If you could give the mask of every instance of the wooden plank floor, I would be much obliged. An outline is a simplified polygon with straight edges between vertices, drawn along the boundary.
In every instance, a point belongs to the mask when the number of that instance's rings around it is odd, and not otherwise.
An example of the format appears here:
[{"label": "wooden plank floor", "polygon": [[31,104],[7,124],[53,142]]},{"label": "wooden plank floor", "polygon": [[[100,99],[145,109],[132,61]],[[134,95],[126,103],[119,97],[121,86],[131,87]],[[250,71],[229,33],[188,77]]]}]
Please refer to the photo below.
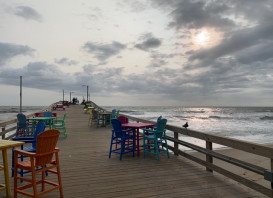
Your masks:
[{"label": "wooden plank floor", "polygon": [[[132,197],[188,197],[226,197],[263,197],[262,195],[252,190],[243,187],[235,182],[218,175],[207,172],[204,168],[182,157],[178,157],[171,155],[169,160],[166,156],[161,156],[161,160],[157,161],[154,157],[133,157],[129,154],[125,156],[121,162],[119,156],[114,154],[111,159],[108,159],[109,146],[111,131],[110,127],[104,128],[95,128],[87,126],[89,114],[83,114],[83,106],[76,105],[68,107],[66,123],[67,131],[67,138],[59,137],[58,147],[61,149],[60,154],[60,160],[64,197],[68,198],[113,197],[125,198]],[[55,190],[41,197],[48,198],[59,197],[59,192]],[[58,111],[58,118],[62,117],[63,112]],[[13,191],[13,178],[11,178],[11,185]],[[0,194],[3,198],[5,194],[3,190]],[[12,154],[9,150],[9,158]],[[1,174],[1,182],[4,179]],[[11,160],[9,159],[9,165],[11,165]]]}]

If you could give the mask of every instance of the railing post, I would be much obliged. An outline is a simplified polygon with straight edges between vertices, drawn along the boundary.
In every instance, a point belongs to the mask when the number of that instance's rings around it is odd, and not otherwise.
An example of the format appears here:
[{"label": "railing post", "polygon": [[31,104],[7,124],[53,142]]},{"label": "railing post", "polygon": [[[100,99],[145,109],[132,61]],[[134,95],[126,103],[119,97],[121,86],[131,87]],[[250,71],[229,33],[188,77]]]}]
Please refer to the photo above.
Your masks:
[{"label": "railing post", "polygon": [[[174,142],[174,153],[177,157],[178,155],[178,143],[176,142]],[[177,140],[178,140],[178,132],[174,132],[174,139]]]},{"label": "railing post", "polygon": [[5,134],[3,134],[3,131],[5,131],[5,127],[2,127],[2,140],[6,139],[5,138]]},{"label": "railing post", "polygon": [[[273,159],[271,157],[270,161],[271,167],[270,166],[271,169],[271,173],[273,170]],[[271,189],[273,189],[273,184],[271,180]],[[273,191],[271,196],[272,198],[273,196]]]},{"label": "railing post", "polygon": [[[206,141],[206,149],[208,150],[212,150],[212,142]],[[212,164],[213,162],[213,157],[208,155],[206,155],[206,160],[207,162]],[[206,170],[210,172],[213,172],[213,170],[207,167],[206,166]]]}]

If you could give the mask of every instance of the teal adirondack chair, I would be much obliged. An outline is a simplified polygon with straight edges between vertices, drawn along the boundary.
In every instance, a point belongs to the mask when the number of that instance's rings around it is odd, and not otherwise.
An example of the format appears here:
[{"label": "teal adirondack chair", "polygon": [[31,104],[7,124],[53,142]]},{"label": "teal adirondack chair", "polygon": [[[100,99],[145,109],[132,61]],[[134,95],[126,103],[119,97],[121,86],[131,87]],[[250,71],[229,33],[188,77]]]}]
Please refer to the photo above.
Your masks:
[{"label": "teal adirondack chair", "polygon": [[53,123],[52,128],[55,129],[59,130],[60,131],[60,135],[61,134],[65,137],[67,137],[65,124],[66,114],[65,112],[63,119],[57,119],[53,120]]},{"label": "teal adirondack chair", "polygon": [[160,154],[162,154],[166,153],[168,158],[169,158],[168,146],[166,136],[166,131],[165,127],[167,122],[167,119],[161,119],[157,121],[156,129],[143,129],[143,156],[145,159],[145,154],[147,153],[152,154],[157,156],[157,160],[160,160]]},{"label": "teal adirondack chair", "polygon": [[121,110],[116,111],[116,109],[113,109],[111,114],[110,115],[110,124],[112,127],[112,123],[111,120],[113,119],[117,119],[119,116],[119,111]]}]

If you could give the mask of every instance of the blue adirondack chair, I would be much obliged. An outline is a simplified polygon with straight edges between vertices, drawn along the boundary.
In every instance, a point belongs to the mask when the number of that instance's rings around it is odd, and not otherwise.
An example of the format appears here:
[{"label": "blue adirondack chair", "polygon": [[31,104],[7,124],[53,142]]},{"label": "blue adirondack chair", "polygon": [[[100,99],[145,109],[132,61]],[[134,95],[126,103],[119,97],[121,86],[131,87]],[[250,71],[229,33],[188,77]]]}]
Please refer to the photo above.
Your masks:
[{"label": "blue adirondack chair", "polygon": [[[48,111],[44,111],[46,112],[43,112],[43,117],[52,117],[53,115],[53,113]],[[51,120],[49,121],[45,121],[46,125],[49,125],[51,123],[49,122],[53,122]]]},{"label": "blue adirondack chair", "polygon": [[[15,137],[11,140],[18,141],[19,141],[27,143],[31,143],[31,146],[27,146],[21,145],[21,150],[27,151],[30,152],[36,152],[36,145],[37,135],[44,131],[46,126],[47,125],[43,122],[41,122],[36,125],[36,129],[33,137]],[[14,153],[12,150],[12,178],[14,174]],[[20,173],[22,177],[24,173],[27,173],[22,171],[24,170],[21,170]],[[20,156],[20,160],[23,161],[23,156]]]},{"label": "blue adirondack chair", "polygon": [[160,154],[162,154],[166,153],[168,158],[169,158],[168,146],[166,136],[166,131],[165,127],[167,122],[167,119],[161,119],[157,122],[156,129],[150,130],[152,129],[143,129],[143,156],[145,159],[145,154],[148,153],[152,154],[157,156],[157,160],[160,160]]},{"label": "blue adirondack chair", "polygon": [[29,129],[30,127],[28,123],[25,115],[21,113],[17,114],[17,123],[16,132],[16,136],[23,136],[21,137],[29,136],[30,131]]},{"label": "blue adirondack chair", "polygon": [[[131,128],[123,131],[121,121],[117,119],[112,119],[111,122],[112,126],[113,126],[111,139],[109,155],[109,158],[111,158],[111,154],[114,153],[119,154],[120,156],[120,160],[122,160],[122,155],[128,153],[132,152],[134,158],[135,144],[135,136],[134,129]],[[129,132],[132,132],[132,134],[129,134]]]}]

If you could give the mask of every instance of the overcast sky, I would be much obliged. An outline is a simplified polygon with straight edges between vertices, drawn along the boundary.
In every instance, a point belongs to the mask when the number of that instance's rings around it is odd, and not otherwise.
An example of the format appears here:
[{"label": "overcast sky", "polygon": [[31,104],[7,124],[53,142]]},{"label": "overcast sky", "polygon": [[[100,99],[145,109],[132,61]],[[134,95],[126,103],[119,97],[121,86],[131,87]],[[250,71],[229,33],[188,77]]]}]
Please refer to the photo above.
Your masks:
[{"label": "overcast sky", "polygon": [[273,86],[273,0],[202,0],[198,1],[190,0],[47,0],[0,0],[0,105],[19,105],[19,94],[20,76],[23,76],[23,105],[47,105],[63,99],[63,89],[65,101],[77,96],[79,100],[86,99],[88,85],[91,100],[100,105],[162,105],[201,106],[213,105],[230,106],[272,106]]}]

